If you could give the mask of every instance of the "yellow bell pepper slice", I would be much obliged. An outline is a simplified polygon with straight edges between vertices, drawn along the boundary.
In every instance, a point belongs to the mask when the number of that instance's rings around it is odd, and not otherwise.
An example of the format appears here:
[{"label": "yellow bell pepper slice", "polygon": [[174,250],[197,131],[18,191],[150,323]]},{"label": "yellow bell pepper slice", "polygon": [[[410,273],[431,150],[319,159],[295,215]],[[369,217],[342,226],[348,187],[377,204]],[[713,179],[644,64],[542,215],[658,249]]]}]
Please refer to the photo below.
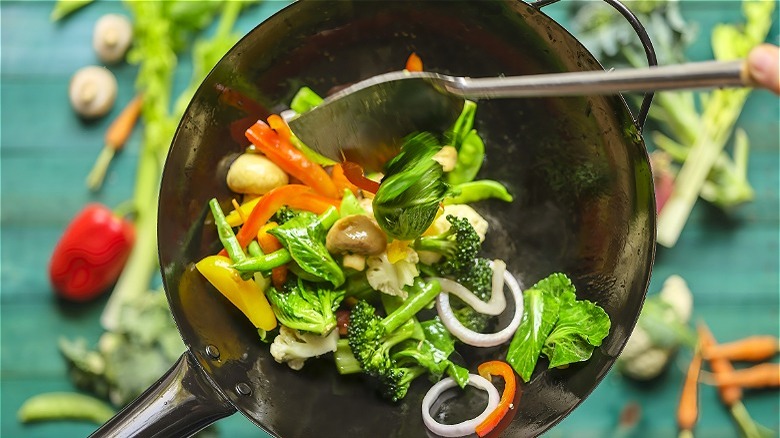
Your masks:
[{"label": "yellow bell pepper slice", "polygon": [[252,280],[243,280],[238,272],[232,268],[232,262],[228,257],[213,255],[204,258],[194,265],[205,278],[249,319],[255,327],[268,331],[274,329],[277,324],[276,318],[268,301],[261,288]]}]

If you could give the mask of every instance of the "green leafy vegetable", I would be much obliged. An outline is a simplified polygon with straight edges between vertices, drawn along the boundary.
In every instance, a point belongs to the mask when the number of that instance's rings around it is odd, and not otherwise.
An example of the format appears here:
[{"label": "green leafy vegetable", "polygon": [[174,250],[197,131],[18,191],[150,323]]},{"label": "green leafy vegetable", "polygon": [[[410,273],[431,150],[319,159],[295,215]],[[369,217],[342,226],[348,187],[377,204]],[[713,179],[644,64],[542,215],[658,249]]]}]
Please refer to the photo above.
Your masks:
[{"label": "green leafy vegetable", "polygon": [[610,321],[605,311],[597,305],[589,301],[568,301],[560,307],[558,320],[552,332],[548,335],[541,352],[550,359],[550,368],[586,360],[590,358],[594,347],[600,346],[602,341],[609,333]]},{"label": "green leafy vegetable", "polygon": [[557,319],[560,302],[552,295],[535,287],[525,291],[523,300],[524,314],[522,322],[512,339],[507,354],[507,361],[524,381],[528,382],[535,367],[547,337],[552,330]]},{"label": "green leafy vegetable", "polygon": [[320,284],[308,284],[298,277],[297,281],[293,280],[288,282],[281,290],[271,287],[266,293],[274,313],[281,324],[293,329],[325,335],[331,331],[336,325],[336,319],[335,312],[344,297],[344,291],[324,287]]},{"label": "green leafy vegetable", "polygon": [[524,381],[529,381],[540,355],[544,354],[550,360],[549,368],[560,366],[589,359],[595,347],[599,346],[609,332],[610,322],[608,315],[598,305],[586,300],[577,300],[574,286],[565,274],[555,273],[542,280],[524,292],[524,300],[523,319],[510,344],[507,354],[507,361]]},{"label": "green leafy vegetable", "polygon": [[335,208],[331,208],[320,217],[312,213],[302,211],[296,216],[284,224],[269,230],[269,234],[274,235],[289,252],[294,261],[305,271],[309,273],[332,283],[335,288],[344,283],[345,279],[344,273],[332,257],[325,246],[325,235],[329,229],[338,218]]},{"label": "green leafy vegetable", "polygon": [[71,379],[76,386],[97,396],[109,400],[116,406],[123,406],[137,397],[169,369],[184,351],[184,346],[170,313],[165,295],[162,291],[148,290],[123,304],[119,311],[116,329],[106,332],[101,336],[96,349],[90,349],[84,339],[71,340],[64,338],[60,339],[60,349],[69,365]]},{"label": "green leafy vegetable", "polygon": [[440,164],[432,158],[442,147],[431,133],[421,133],[410,136],[404,140],[400,153],[388,162],[385,167],[385,175],[373,201],[373,210],[379,226],[391,237],[402,240],[412,240],[420,236],[431,224],[435,218],[440,204],[450,188],[444,181],[444,173]]}]

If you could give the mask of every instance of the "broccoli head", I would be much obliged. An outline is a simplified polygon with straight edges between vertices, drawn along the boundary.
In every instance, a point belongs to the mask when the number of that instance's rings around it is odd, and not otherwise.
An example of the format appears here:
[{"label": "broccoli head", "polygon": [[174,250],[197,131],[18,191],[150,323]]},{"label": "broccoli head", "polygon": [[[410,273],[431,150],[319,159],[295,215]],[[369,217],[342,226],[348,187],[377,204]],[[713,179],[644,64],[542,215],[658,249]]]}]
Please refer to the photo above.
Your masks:
[{"label": "broccoli head", "polygon": [[397,308],[384,318],[376,314],[376,309],[366,301],[360,300],[351,311],[347,332],[348,345],[363,372],[376,380],[382,394],[395,401],[400,400],[405,394],[410,382],[424,370],[413,369],[405,370],[391,358],[391,349],[400,343],[415,336],[417,325],[415,315],[432,301],[441,289],[437,282],[426,283],[418,278],[409,289],[409,297]]},{"label": "broccoli head", "polygon": [[324,335],[331,331],[336,325],[337,321],[335,312],[345,295],[344,290],[336,290],[326,287],[321,283],[310,284],[297,277],[297,280],[288,281],[281,290],[271,287],[266,293],[274,313],[281,324],[294,329]]},{"label": "broccoli head", "polygon": [[287,206],[283,206],[273,215],[272,220],[279,225],[281,225],[287,222],[292,219],[297,215],[296,211]]},{"label": "broccoli head", "polygon": [[435,268],[439,275],[451,277],[458,277],[468,274],[474,265],[474,261],[481,247],[481,242],[478,234],[466,218],[462,218],[447,214],[446,218],[450,225],[448,230],[438,235],[432,236],[423,236],[416,239],[413,246],[415,250],[435,252],[442,255],[444,259],[436,264]]}]

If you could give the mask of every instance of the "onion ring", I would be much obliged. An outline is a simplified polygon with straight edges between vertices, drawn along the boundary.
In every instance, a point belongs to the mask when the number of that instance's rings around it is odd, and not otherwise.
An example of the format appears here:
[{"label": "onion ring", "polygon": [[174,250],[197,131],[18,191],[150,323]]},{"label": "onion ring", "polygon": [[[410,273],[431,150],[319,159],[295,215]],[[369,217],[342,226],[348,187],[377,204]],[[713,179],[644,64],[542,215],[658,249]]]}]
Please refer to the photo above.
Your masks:
[{"label": "onion ring", "polygon": [[494,385],[486,379],[476,374],[469,374],[468,384],[481,389],[488,393],[488,404],[484,411],[478,416],[472,419],[451,425],[446,425],[438,422],[431,416],[430,411],[432,405],[439,397],[443,392],[458,385],[452,378],[446,378],[440,381],[431,387],[424,397],[422,403],[422,409],[423,421],[427,428],[433,433],[443,437],[460,437],[474,434],[477,426],[491,413],[497,408],[499,401],[499,396],[498,391]]},{"label": "onion ring", "polygon": [[438,277],[432,277],[431,280],[435,280],[439,282],[443,291],[456,296],[479,313],[493,316],[500,315],[506,309],[506,300],[503,291],[503,276],[506,266],[504,262],[500,260],[496,260],[490,263],[493,270],[492,281],[492,291],[490,299],[486,302],[477,297],[473,292],[458,282],[446,278]]},{"label": "onion ring", "polygon": [[515,312],[513,317],[509,324],[503,329],[498,332],[490,334],[477,333],[465,327],[455,316],[450,305],[448,293],[443,292],[438,295],[436,299],[436,306],[438,314],[448,331],[461,341],[469,345],[480,347],[492,347],[502,344],[507,341],[513,336],[521,321],[523,312],[523,296],[519,285],[516,280],[506,269],[503,274],[504,283],[509,287],[515,302]]}]

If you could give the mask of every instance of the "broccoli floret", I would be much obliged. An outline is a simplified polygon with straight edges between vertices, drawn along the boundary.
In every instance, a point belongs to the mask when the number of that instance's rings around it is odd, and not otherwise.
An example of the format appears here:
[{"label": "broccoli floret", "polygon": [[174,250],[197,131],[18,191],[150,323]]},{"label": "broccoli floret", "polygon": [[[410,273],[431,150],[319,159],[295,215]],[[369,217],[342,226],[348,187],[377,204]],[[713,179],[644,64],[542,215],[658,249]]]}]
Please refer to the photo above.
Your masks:
[{"label": "broccoli floret", "polygon": [[281,324],[291,328],[323,335],[328,333],[335,327],[337,322],[335,312],[345,295],[344,290],[335,290],[325,287],[321,283],[309,284],[298,277],[297,281],[288,281],[281,290],[271,287],[266,293],[274,313]]},{"label": "broccoli floret", "polygon": [[358,301],[350,314],[347,339],[351,351],[364,373],[376,380],[382,394],[395,401],[399,400],[407,393],[403,388],[408,388],[408,383],[417,375],[418,370],[405,372],[391,357],[391,348],[415,335],[416,329],[415,315],[432,301],[441,289],[437,282],[426,283],[418,278],[409,289],[409,297],[397,308],[384,318],[377,315],[374,307],[366,301]]},{"label": "broccoli floret", "polygon": [[281,225],[292,219],[297,215],[296,211],[287,206],[283,206],[283,207],[276,211],[271,220],[275,222],[279,225]]},{"label": "broccoli floret", "polygon": [[[492,283],[492,271],[489,260],[477,256],[481,246],[480,237],[468,220],[447,214],[446,218],[450,225],[448,230],[438,235],[420,237],[415,241],[414,246],[417,250],[434,252],[442,255],[443,259],[426,270],[431,274],[451,278],[470,290],[483,301],[488,301],[491,295]],[[487,327],[490,317],[475,311],[469,306],[456,297],[451,297],[451,304],[454,313],[458,320],[471,330],[481,332]]]},{"label": "broccoli floret", "polygon": [[[490,260],[482,257],[476,257],[472,263],[472,268],[460,276],[454,277],[456,281],[471,291],[481,300],[486,302],[489,301],[492,294],[492,281],[493,271],[490,265]],[[491,317],[476,311],[471,307],[455,296],[451,296],[451,306],[456,317],[465,327],[477,332],[482,332],[486,329]]]},{"label": "broccoli floret", "polygon": [[396,365],[389,372],[385,374],[379,379],[380,389],[382,396],[395,402],[399,401],[405,397],[413,380],[427,372],[426,368],[418,365],[409,367],[398,366]]},{"label": "broccoli floret", "polygon": [[424,236],[416,239],[413,246],[416,250],[434,252],[442,255],[444,259],[436,264],[435,268],[441,276],[456,277],[467,275],[473,266],[481,245],[479,236],[467,219],[449,215],[445,217],[450,224],[450,228],[441,234],[433,236]]},{"label": "broccoli floret", "polygon": [[295,370],[299,370],[303,367],[305,360],[311,357],[316,357],[336,350],[339,336],[337,330],[333,330],[328,334],[324,336],[299,331],[285,326],[281,326],[279,332],[270,347],[270,352],[276,361],[280,363],[287,363],[289,367]]}]

